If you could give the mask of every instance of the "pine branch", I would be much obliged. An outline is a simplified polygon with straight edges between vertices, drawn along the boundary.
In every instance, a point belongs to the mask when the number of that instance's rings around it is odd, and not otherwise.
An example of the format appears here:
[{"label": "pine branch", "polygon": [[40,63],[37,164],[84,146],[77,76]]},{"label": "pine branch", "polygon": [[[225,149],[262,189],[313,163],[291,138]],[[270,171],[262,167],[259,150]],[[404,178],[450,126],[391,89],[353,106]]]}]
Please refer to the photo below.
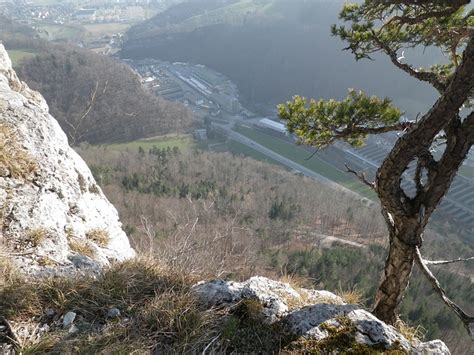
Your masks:
[{"label": "pine branch", "polygon": [[373,36],[374,40],[377,44],[389,57],[392,63],[397,67],[416,79],[429,83],[441,93],[443,93],[446,89],[447,85],[440,79],[438,75],[432,72],[420,71],[414,69],[411,65],[399,62],[396,51],[392,49],[386,44],[380,40],[375,32],[373,32]]},{"label": "pine branch", "polygon": [[[458,11],[461,7],[469,4],[471,0],[457,0],[445,1],[441,0],[443,1],[438,1],[438,6],[446,6],[446,8],[442,9],[433,10],[424,12],[418,15],[413,16],[403,15],[394,17],[393,20],[401,24],[407,24],[412,25],[420,23],[431,18],[437,18],[446,17],[451,15]],[[422,5],[423,1],[398,1],[387,1],[390,3],[398,5],[402,3],[407,6]],[[434,0],[431,0],[429,5],[433,5]],[[425,1],[426,4],[429,1]]]},{"label": "pine branch", "polygon": [[394,125],[386,125],[378,127],[364,127],[358,126],[348,127],[342,130],[338,131],[336,129],[334,139],[338,139],[343,138],[348,135],[355,133],[360,134],[378,134],[391,132],[398,131],[404,131],[414,126],[415,122],[413,121],[404,121],[406,122],[401,122]]},{"label": "pine branch", "polygon": [[458,9],[462,6],[469,4],[471,0],[378,0],[377,2],[388,6],[391,5],[416,5],[421,6],[428,5],[449,6]]}]

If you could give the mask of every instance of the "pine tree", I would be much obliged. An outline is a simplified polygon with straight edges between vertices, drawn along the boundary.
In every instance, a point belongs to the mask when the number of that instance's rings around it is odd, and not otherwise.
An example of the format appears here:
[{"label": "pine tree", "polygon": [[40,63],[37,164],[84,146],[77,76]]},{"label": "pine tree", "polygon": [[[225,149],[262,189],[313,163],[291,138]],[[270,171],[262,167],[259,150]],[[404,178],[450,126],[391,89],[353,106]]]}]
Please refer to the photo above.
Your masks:
[{"label": "pine tree", "polygon": [[[429,110],[418,119],[408,120],[402,119],[402,113],[388,98],[369,97],[364,92],[351,90],[347,98],[341,101],[331,100],[310,100],[297,96],[285,105],[279,105],[279,114],[287,123],[289,131],[296,134],[302,143],[322,148],[337,140],[343,140],[355,146],[361,145],[369,134],[378,134],[393,131],[400,131],[398,140],[378,170],[374,182],[369,181],[361,174],[348,168],[376,192],[381,202],[382,210],[389,232],[390,247],[381,283],[376,294],[374,310],[375,315],[389,323],[395,323],[398,318],[400,304],[407,287],[414,264],[418,265],[447,305],[452,308],[472,335],[473,317],[468,315],[448,298],[420,253],[425,228],[430,218],[449,188],[454,177],[474,142],[474,114],[472,107],[474,80],[474,11],[469,8],[471,0],[366,0],[359,4],[350,3],[343,6],[340,16],[345,25],[332,27],[332,33],[348,43],[347,49],[354,54],[356,60],[371,58],[374,53],[382,53],[388,56],[392,64],[415,79],[432,85],[439,93],[437,100]],[[433,46],[442,49],[449,63],[434,65],[428,69],[416,68],[407,62],[403,51],[407,49]],[[402,177],[411,162],[417,164],[413,178],[416,186],[416,196],[407,196],[401,186]],[[432,155],[431,148],[442,141],[446,149],[438,160]]]}]

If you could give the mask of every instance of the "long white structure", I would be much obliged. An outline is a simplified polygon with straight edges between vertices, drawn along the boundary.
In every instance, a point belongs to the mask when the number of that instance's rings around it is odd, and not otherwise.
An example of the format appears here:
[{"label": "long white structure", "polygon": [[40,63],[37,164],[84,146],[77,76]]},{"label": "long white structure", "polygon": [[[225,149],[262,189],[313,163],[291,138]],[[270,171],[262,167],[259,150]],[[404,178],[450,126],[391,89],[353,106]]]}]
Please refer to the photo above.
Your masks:
[{"label": "long white structure", "polygon": [[259,121],[259,123],[260,125],[266,128],[269,128],[280,133],[284,134],[288,134],[288,131],[286,125],[283,124],[267,118],[264,118]]}]

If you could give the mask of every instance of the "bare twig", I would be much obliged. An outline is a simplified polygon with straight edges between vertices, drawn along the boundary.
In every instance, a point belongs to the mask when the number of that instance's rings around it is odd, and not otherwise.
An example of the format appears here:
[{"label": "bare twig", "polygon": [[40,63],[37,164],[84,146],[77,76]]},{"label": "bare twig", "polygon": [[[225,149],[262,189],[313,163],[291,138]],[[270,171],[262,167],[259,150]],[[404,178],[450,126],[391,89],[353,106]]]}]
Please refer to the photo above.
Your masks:
[{"label": "bare twig", "polygon": [[147,236],[148,240],[148,245],[147,250],[150,256],[154,255],[155,250],[154,246],[154,242],[156,238],[156,233],[154,230],[147,217],[143,216],[140,216],[141,226],[139,229],[142,232]]},{"label": "bare twig", "polygon": [[373,189],[375,189],[375,183],[368,180],[367,179],[365,173],[361,173],[356,171],[351,168],[346,164],[345,165],[346,169],[349,173],[353,174],[358,178],[366,185]]},{"label": "bare twig", "polygon": [[5,336],[13,345],[17,350],[20,345],[20,343],[18,338],[14,332],[12,327],[11,325],[6,318],[1,315],[0,316],[0,325],[2,325],[6,327],[5,332],[4,330]]},{"label": "bare twig", "polygon": [[421,81],[428,82],[441,93],[445,91],[447,86],[436,73],[425,71],[419,71],[415,69],[410,65],[405,63],[402,63],[398,60],[396,51],[390,48],[388,45],[381,41],[375,32],[373,32],[373,38],[374,40],[380,48],[382,50],[388,55],[391,61],[395,66],[409,74],[411,76]]},{"label": "bare twig", "polygon": [[87,107],[83,114],[73,123],[69,122],[66,117],[65,121],[71,129],[71,133],[69,135],[71,139],[71,146],[75,145],[80,137],[79,134],[80,128],[82,124],[91,111],[95,104],[97,100],[106,94],[108,86],[108,81],[105,82],[102,92],[98,96],[99,86],[99,81],[96,81],[95,87],[91,94],[91,98]]},{"label": "bare twig", "polygon": [[207,351],[212,345],[215,342],[219,339],[220,335],[220,334],[218,335],[212,339],[209,343],[204,349],[202,353],[202,355],[205,355]]},{"label": "bare twig", "polygon": [[470,336],[474,341],[474,317],[467,314],[456,304],[448,298],[444,290],[437,279],[429,269],[426,264],[422,257],[421,253],[418,247],[416,247],[416,251],[415,260],[419,266],[421,270],[431,284],[436,293],[440,296],[445,304],[450,307],[463,323]]},{"label": "bare twig", "polygon": [[424,260],[422,261],[426,264],[424,265],[442,265],[455,263],[460,262],[464,262],[473,260],[474,262],[474,257],[471,257],[467,258],[460,258],[452,260],[444,260],[436,261]]},{"label": "bare twig", "polygon": [[313,158],[319,151],[319,149],[317,149],[308,157],[304,159],[307,161]]}]

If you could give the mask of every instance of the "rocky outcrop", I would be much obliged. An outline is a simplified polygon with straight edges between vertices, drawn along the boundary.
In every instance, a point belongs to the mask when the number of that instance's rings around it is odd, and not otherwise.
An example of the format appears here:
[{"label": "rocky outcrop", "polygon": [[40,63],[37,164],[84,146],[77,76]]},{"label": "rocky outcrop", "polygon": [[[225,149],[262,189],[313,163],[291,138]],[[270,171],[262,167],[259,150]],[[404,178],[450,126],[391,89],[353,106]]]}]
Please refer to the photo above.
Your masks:
[{"label": "rocky outcrop", "polygon": [[[246,300],[257,301],[262,307],[262,315],[268,324],[277,324],[284,327],[292,338],[302,337],[316,344],[320,343],[322,348],[329,346],[346,346],[346,350],[360,351],[373,349],[377,352],[392,350],[398,353],[421,354],[450,354],[449,350],[443,342],[439,340],[424,343],[415,339],[410,341],[395,328],[381,321],[367,311],[356,305],[347,304],[338,296],[330,292],[295,288],[286,283],[278,282],[262,277],[254,277],[242,283],[237,282],[218,280],[197,283],[193,288],[203,306],[207,308],[233,307]],[[344,349],[331,349],[327,350],[335,351]]]},{"label": "rocky outcrop", "polygon": [[55,119],[49,114],[47,104],[40,94],[29,89],[26,84],[18,80],[4,47],[0,43],[0,221],[1,225],[0,238],[2,253],[12,257],[21,269],[29,273],[66,272],[83,268],[98,269],[114,260],[123,260],[135,255],[121,226],[116,209],[109,203],[98,186],[85,162],[69,147],[67,138]]}]

